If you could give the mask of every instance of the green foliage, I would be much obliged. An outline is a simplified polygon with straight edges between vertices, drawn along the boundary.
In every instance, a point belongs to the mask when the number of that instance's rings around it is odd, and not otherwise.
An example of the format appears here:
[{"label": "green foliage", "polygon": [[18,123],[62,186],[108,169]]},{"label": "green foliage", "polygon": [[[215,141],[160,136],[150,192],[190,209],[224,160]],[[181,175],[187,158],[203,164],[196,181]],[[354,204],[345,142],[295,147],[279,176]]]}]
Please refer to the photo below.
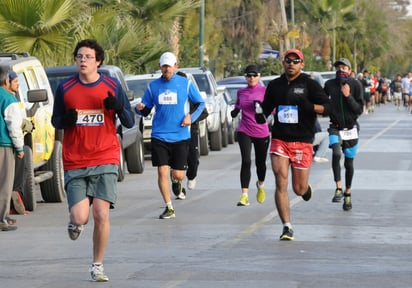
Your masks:
[{"label": "green foliage", "polygon": [[[81,28],[80,23],[83,23],[88,7],[79,3],[74,0],[3,0],[0,12],[0,36],[2,40],[1,49],[6,52],[28,52],[39,57],[45,65],[52,65],[56,63],[56,59],[61,59],[61,55],[66,54],[66,51],[71,48],[73,41],[80,35]],[[53,55],[57,56],[55,59]]]},{"label": "green foliage", "polygon": [[[241,75],[245,66],[251,63],[258,63],[262,68],[262,75],[271,75],[281,73],[283,69],[279,61],[272,59],[260,62],[259,57],[263,42],[270,43],[274,49],[284,51],[285,30],[300,29],[300,37],[296,39],[298,47],[305,53],[305,70],[326,70],[332,59],[331,51],[335,51],[335,57],[347,57],[356,66],[355,70],[372,69],[380,70],[385,75],[401,73],[412,69],[412,59],[409,47],[412,36],[409,31],[412,24],[412,20],[404,17],[406,1],[395,1],[401,9],[395,10],[392,4],[385,0],[375,0],[372,6],[370,0],[295,0],[295,11],[296,27],[283,27],[279,0],[207,0],[205,4],[204,35],[204,65],[210,68],[218,78],[233,75]],[[28,52],[40,58],[45,66],[73,64],[72,51],[76,42],[85,38],[95,38],[105,47],[107,55],[105,63],[118,65],[127,73],[147,73],[157,70],[159,55],[165,51],[177,53],[180,66],[199,66],[199,0],[2,0],[0,12],[0,50],[6,52]],[[290,6],[286,6],[285,14],[290,21]],[[336,47],[332,40],[336,32]]]}]

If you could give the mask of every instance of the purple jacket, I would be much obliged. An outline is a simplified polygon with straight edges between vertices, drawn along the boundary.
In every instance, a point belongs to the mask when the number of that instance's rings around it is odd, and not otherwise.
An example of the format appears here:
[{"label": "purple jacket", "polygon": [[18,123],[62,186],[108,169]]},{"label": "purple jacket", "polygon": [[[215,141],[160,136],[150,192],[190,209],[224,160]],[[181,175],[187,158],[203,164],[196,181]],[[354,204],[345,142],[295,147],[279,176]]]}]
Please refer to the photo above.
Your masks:
[{"label": "purple jacket", "polygon": [[251,137],[260,138],[264,138],[269,136],[269,129],[267,123],[262,124],[258,124],[255,119],[255,108],[254,101],[259,100],[257,101],[263,102],[265,92],[266,88],[258,83],[256,86],[249,86],[242,88],[237,91],[237,97],[236,101],[235,108],[240,109],[242,113],[240,123],[237,131],[242,132]]}]

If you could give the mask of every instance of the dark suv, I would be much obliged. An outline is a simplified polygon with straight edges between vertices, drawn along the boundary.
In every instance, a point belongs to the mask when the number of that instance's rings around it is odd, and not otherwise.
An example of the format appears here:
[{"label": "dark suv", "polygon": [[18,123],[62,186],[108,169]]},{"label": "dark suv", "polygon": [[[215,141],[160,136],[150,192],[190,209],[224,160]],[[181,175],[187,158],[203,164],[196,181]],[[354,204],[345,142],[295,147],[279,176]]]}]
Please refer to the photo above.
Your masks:
[{"label": "dark suv", "polygon": [[[126,159],[128,172],[131,173],[143,173],[144,169],[144,156],[143,133],[143,129],[142,116],[135,114],[135,125],[131,128],[127,128],[121,125],[119,119],[117,122],[117,130],[119,141],[122,148],[121,150],[118,182],[124,179],[125,172],[124,159]],[[50,67],[45,69],[48,78],[53,91],[55,92],[60,81],[78,73],[77,67],[73,65],[74,66],[68,66]],[[119,67],[111,65],[102,65],[98,71],[102,73],[118,79],[126,92],[130,101],[132,108],[136,106],[139,100],[135,98],[133,92],[129,90],[122,71]]]}]

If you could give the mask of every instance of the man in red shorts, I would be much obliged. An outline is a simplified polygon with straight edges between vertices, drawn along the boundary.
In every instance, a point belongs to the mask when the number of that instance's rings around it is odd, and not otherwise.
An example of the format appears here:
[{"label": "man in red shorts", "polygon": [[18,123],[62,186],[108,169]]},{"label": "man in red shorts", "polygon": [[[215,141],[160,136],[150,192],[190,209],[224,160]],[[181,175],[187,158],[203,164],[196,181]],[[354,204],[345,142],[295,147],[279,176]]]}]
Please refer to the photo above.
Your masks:
[{"label": "man in red shorts", "polygon": [[313,153],[314,124],[318,114],[327,114],[329,110],[329,99],[319,84],[308,75],[300,72],[304,67],[304,57],[301,51],[294,49],[286,51],[282,62],[285,72],[280,77],[273,80],[268,84],[262,105],[264,116],[273,115],[272,140],[270,149],[272,168],[276,181],[275,200],[278,213],[283,225],[283,231],[279,240],[293,240],[294,236],[290,219],[290,207],[287,187],[289,166],[291,166],[292,176],[292,186],[295,193],[307,201],[311,198],[312,189],[308,182]]}]

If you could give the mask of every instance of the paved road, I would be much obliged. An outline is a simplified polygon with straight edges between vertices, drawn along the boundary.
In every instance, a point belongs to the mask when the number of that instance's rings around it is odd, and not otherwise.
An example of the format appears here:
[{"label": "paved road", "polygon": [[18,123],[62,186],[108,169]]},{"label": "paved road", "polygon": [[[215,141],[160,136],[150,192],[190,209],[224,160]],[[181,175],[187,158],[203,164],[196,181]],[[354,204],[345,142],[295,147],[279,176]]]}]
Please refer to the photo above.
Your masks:
[{"label": "paved road", "polygon": [[[0,277],[1,287],[25,288],[30,287],[42,288],[89,287],[104,287],[183,288],[300,287],[412,287],[411,173],[412,147],[412,115],[404,111],[397,112],[391,103],[377,109],[376,114],[361,116],[360,149],[355,164],[355,177],[353,183],[353,210],[349,212],[342,211],[341,204],[331,203],[334,189],[330,164],[313,164],[310,180],[315,190],[312,200],[308,204],[290,192],[292,222],[295,232],[295,241],[281,243],[278,239],[282,228],[273,203],[274,178],[269,166],[266,183],[267,201],[259,205],[254,198],[256,175],[252,177],[251,205],[247,207],[236,207],[240,193],[239,182],[239,150],[236,144],[202,157],[197,187],[185,201],[174,201],[177,219],[159,220],[158,216],[164,209],[156,183],[156,172],[148,161],[143,175],[127,175],[125,181],[119,184],[119,201],[116,209],[112,211],[112,233],[105,260],[105,267],[111,281],[103,284],[90,282],[87,269],[91,259],[91,225],[87,226],[83,235],[75,242],[69,240],[66,230],[67,218],[66,203],[39,203],[35,211],[26,216],[16,215],[20,225],[17,231],[0,233],[2,251],[0,259]],[[322,119],[322,126],[326,127],[326,119]]]}]

